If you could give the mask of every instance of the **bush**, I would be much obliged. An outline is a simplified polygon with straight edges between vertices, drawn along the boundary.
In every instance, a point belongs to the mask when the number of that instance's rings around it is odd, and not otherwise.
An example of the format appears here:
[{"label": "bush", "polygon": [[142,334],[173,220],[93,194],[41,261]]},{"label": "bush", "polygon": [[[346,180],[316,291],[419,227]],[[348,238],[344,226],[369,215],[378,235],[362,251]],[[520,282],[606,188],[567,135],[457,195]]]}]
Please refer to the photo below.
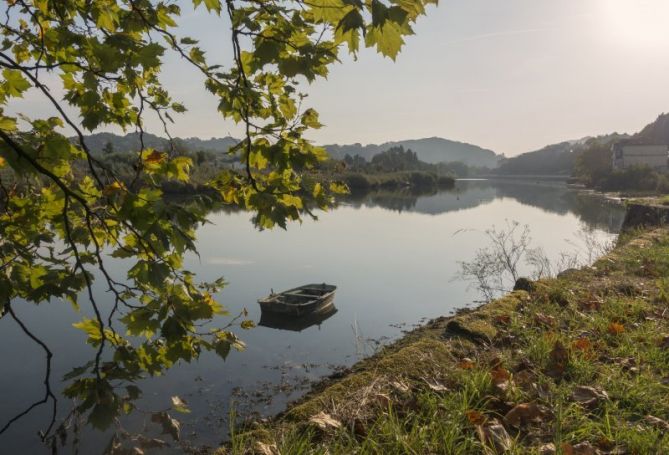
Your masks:
[{"label": "bush", "polygon": [[606,191],[621,191],[625,190],[634,191],[657,191],[660,186],[667,186],[666,182],[667,178],[663,175],[647,166],[633,166],[626,169],[613,171],[608,175],[600,178],[596,184],[597,188]]}]

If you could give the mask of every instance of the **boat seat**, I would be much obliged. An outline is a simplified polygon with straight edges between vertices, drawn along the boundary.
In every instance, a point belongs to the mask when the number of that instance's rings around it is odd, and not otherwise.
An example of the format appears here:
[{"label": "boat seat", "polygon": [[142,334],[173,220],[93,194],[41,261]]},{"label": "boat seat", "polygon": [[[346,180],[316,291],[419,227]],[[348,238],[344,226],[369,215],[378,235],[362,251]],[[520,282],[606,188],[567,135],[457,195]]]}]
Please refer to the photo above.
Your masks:
[{"label": "boat seat", "polygon": [[295,291],[293,292],[287,292],[282,295],[286,295],[302,297],[314,297],[318,296],[310,293],[306,293],[299,291]]}]

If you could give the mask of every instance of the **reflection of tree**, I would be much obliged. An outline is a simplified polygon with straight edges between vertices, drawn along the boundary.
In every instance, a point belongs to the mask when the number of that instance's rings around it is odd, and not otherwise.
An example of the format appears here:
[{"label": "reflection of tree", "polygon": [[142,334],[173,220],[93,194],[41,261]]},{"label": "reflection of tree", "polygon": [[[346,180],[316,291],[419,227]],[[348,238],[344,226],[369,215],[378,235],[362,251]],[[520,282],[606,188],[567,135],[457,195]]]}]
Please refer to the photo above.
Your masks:
[{"label": "reflection of tree", "polygon": [[538,208],[548,212],[564,215],[572,212],[589,226],[616,233],[622,224],[625,209],[599,196],[575,191],[567,187],[563,182],[528,180],[515,181],[505,180],[462,180],[456,182],[455,188],[448,190],[423,192],[415,190],[389,191],[377,191],[353,194],[346,197],[345,202],[353,207],[376,206],[399,212],[406,211],[429,214],[438,214],[471,208],[490,202],[497,198],[511,198],[523,204]]}]

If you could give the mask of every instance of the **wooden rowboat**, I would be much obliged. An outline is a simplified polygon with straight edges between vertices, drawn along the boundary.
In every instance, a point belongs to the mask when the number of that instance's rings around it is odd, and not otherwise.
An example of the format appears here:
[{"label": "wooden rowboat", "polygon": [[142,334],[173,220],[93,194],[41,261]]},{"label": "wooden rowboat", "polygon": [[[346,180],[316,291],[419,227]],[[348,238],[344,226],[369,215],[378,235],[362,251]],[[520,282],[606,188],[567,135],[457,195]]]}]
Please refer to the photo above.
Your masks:
[{"label": "wooden rowboat", "polygon": [[272,293],[268,297],[258,300],[261,308],[262,312],[266,312],[293,316],[298,317],[323,311],[327,311],[333,304],[334,297],[336,286],[323,283],[321,284],[310,284],[291,289],[277,294]]}]

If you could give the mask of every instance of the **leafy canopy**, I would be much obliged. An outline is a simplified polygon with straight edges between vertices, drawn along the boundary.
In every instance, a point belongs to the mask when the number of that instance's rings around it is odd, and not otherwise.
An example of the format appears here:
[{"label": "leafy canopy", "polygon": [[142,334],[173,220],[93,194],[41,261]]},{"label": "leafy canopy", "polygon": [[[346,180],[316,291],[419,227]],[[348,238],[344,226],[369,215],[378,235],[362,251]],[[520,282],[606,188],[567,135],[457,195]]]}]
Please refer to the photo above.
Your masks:
[{"label": "leafy canopy", "polygon": [[[138,393],[121,394],[112,384],[161,373],[176,362],[193,360],[208,349],[225,357],[232,348],[243,349],[243,344],[227,327],[202,329],[202,324],[226,310],[213,297],[225,282],[199,283],[183,266],[184,253],[195,250],[195,228],[205,220],[206,208],[201,204],[176,204],[162,196],[165,182],[188,182],[193,163],[172,147],[162,151],[143,147],[137,152],[133,177],[120,179],[85,146],[84,134],[111,126],[144,134],[146,116],[157,116],[169,136],[169,124],[188,107],[172,97],[159,80],[165,55],[175,53],[188,68],[204,77],[204,88],[217,98],[219,114],[242,125],[246,134],[229,152],[240,160],[244,171],[224,170],[207,185],[225,202],[255,212],[254,222],[261,228],[273,227],[331,205],[341,185],[316,181],[309,170],[327,157],[325,151],[303,138],[307,131],[321,127],[317,111],[304,107],[300,86],[326,75],[343,50],[355,55],[363,44],[394,60],[417,18],[433,0],[318,0],[296,1],[252,0],[192,0],[192,7],[220,17],[233,51],[226,62],[211,62],[195,37],[181,35],[179,24],[184,2],[141,0],[9,0],[4,3],[0,58],[0,308],[35,339],[39,338],[26,327],[12,307],[27,302],[57,304],[62,300],[92,309],[92,317],[76,324],[97,352],[93,361],[69,374],[66,395],[78,399],[78,410],[96,427],[105,428],[123,412],[129,412]],[[39,118],[16,113],[18,101],[28,93],[52,109],[53,117]],[[126,278],[113,277],[104,265],[107,255],[129,261]],[[92,287],[95,279],[102,280],[113,299],[113,305],[101,305]],[[46,400],[57,400],[49,387],[48,367]],[[253,325],[236,318],[245,329]],[[44,433],[48,438],[54,420]],[[44,344],[48,362],[52,355]]]}]

